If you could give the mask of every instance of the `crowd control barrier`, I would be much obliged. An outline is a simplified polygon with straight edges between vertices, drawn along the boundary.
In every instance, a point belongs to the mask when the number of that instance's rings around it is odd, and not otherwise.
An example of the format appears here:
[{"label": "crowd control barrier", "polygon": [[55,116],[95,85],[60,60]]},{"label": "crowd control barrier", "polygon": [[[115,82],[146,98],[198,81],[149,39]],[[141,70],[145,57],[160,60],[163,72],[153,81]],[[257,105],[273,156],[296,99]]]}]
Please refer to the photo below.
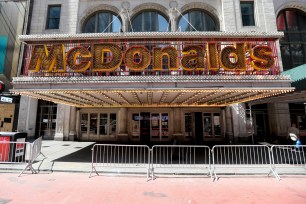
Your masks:
[{"label": "crowd control barrier", "polygon": [[304,145],[297,146],[295,145],[273,145],[271,148],[272,162],[272,166],[275,172],[279,174],[306,174],[306,161],[304,149],[306,146]]},{"label": "crowd control barrier", "polygon": [[32,165],[33,165],[34,162],[39,155],[43,155],[45,157],[42,153],[41,151],[42,143],[42,137],[40,137],[37,139],[32,143],[31,144],[31,151],[30,158],[28,160],[27,165],[19,175],[20,176],[24,171],[28,170],[28,169],[32,171],[32,173],[36,173],[36,172]]},{"label": "crowd control barrier", "polygon": [[217,145],[212,148],[213,166],[213,172],[216,179],[219,177],[216,175],[229,174],[262,174],[264,173],[268,175],[272,174],[278,179],[280,179],[277,173],[273,170],[271,160],[270,148],[265,145]]},{"label": "crowd control barrier", "polygon": [[129,169],[133,168],[134,172],[138,169],[142,172],[146,171],[147,179],[149,179],[150,169],[150,150],[148,146],[142,145],[123,145],[101,144],[95,144],[92,149],[92,168],[91,166],[90,178],[93,171],[98,175],[98,167],[102,168],[102,172],[107,170],[126,171]]},{"label": "crowd control barrier", "polygon": [[154,180],[155,175],[160,173],[169,174],[169,173],[176,174],[206,174],[212,178],[211,167],[211,152],[209,147],[207,146],[168,145],[155,145],[152,149],[152,158],[151,163],[152,175],[151,175]]},{"label": "crowd control barrier", "polygon": [[20,173],[19,176],[27,170],[29,170],[33,173],[37,173],[36,172],[32,165],[35,160],[41,152],[41,148],[42,140],[40,137],[32,143],[26,142],[18,142],[4,141],[0,141],[0,163],[5,164],[22,164],[26,165]]}]

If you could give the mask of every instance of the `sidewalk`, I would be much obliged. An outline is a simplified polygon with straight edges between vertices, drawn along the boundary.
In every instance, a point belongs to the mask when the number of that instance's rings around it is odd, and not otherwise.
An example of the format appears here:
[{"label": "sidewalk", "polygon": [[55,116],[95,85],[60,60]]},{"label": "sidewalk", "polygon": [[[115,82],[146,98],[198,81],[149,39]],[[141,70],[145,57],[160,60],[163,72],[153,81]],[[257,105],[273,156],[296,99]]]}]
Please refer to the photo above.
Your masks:
[{"label": "sidewalk", "polygon": [[[91,170],[92,153],[91,149],[95,142],[84,142],[62,141],[42,140],[42,154],[38,156],[38,157],[33,165],[34,169],[40,173],[61,172],[89,173]],[[232,167],[220,168],[216,164],[216,172],[218,176],[219,174],[224,175],[247,175],[249,176],[260,175],[265,178],[270,172],[270,167],[269,165],[259,168],[246,168],[242,165],[239,167]],[[209,177],[209,169],[199,168],[194,166],[189,168],[171,168],[154,168],[154,172],[157,176],[162,175],[177,175],[179,174],[193,176]],[[147,170],[146,166],[142,168],[124,167],[118,168],[109,166],[111,167],[98,168],[98,172],[104,171],[104,173],[129,174],[141,174],[145,177]],[[0,164],[0,172],[20,172],[27,165],[23,164]],[[306,169],[302,167],[298,168],[295,167],[294,173],[290,168],[279,169],[278,173],[290,175],[306,175]]]},{"label": "sidewalk", "polygon": [[[94,143],[95,142],[81,142],[63,141],[59,141],[43,140],[42,143],[42,151],[41,149],[42,154],[38,157],[33,165],[34,169],[42,172],[51,172],[55,171],[62,172],[84,172],[88,173],[91,169],[91,149]],[[9,171],[13,170],[20,171],[25,167],[25,165],[11,164],[0,164],[0,169],[3,171]]]},{"label": "sidewalk", "polygon": [[114,204],[118,203],[123,204],[127,204],[131,203],[136,204],[149,204],[153,203],[164,204],[191,204],[212,203],[221,204],[225,203],[250,204],[255,204],[274,203],[281,204],[294,203],[299,204],[306,203],[306,177],[292,177],[284,179],[279,182],[272,178],[252,177],[227,177],[217,182],[213,182],[207,178],[183,178],[175,177],[161,178],[148,182],[142,177],[98,176],[90,178],[85,173],[71,173],[55,172],[53,173],[43,173],[35,175],[25,174],[20,177],[10,173],[0,174],[0,181],[2,188],[0,188],[0,203],[8,203],[12,204],[16,203],[31,204],[47,203],[66,204],[85,204],[97,203]]}]

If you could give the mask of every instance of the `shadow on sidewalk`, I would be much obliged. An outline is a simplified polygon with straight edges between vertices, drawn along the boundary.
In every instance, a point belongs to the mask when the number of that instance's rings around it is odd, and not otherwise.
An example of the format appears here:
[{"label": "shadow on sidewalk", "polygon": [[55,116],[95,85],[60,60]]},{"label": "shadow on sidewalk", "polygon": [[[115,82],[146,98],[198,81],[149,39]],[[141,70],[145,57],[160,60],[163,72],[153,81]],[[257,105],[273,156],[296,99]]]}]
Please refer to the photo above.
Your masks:
[{"label": "shadow on sidewalk", "polygon": [[54,160],[54,162],[77,162],[90,163],[92,160],[92,153],[91,148],[92,150],[93,145],[88,146],[83,148],[81,147],[75,147],[73,148],[78,148],[80,149],[72,153],[59,158]]}]

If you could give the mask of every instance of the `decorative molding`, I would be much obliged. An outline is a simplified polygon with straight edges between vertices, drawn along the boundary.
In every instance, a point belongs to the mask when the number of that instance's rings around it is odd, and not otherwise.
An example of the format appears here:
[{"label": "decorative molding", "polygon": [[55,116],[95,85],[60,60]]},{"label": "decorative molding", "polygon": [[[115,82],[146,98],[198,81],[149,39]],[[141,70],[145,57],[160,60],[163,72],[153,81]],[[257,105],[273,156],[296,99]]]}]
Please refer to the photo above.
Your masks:
[{"label": "decorative molding", "polygon": [[[81,33],[83,28],[84,24],[88,18],[92,16],[95,12],[102,11],[107,11],[111,12],[115,14],[120,14],[120,11],[117,7],[105,4],[98,4],[100,5],[90,7],[89,9],[88,7],[80,18],[80,21],[78,23],[78,32]],[[124,18],[120,15],[120,18],[122,19]]]},{"label": "decorative molding", "polygon": [[[183,15],[186,11],[195,9],[200,10],[198,9],[203,10],[207,12],[217,21],[219,28],[222,21],[222,17],[220,13],[219,13],[217,9],[216,9],[212,6],[206,3],[198,2],[193,2],[195,3],[190,3],[183,6],[180,10],[180,11]],[[180,16],[180,15],[175,19],[175,20],[177,23]]]},{"label": "decorative molding", "polygon": [[168,9],[163,6],[159,4],[153,3],[143,3],[145,4],[141,4],[137,6],[133,9],[132,10],[130,14],[132,20],[138,13],[139,13],[146,10],[154,10],[158,11],[163,15],[169,19],[170,17],[168,13]]},{"label": "decorative molding", "polygon": [[168,38],[166,39],[175,38],[197,38],[201,39],[206,38],[206,39],[211,38],[218,38],[222,37],[227,38],[271,38],[278,39],[284,36],[283,32],[222,32],[217,31],[215,32],[136,32],[114,33],[90,33],[68,34],[49,34],[27,35],[19,35],[19,40],[23,42],[52,41],[61,41],[65,40],[69,41],[76,40],[86,40],[115,39],[126,39],[147,38]]},{"label": "decorative molding", "polygon": [[229,75],[225,76],[220,76],[216,75],[210,76],[204,75],[202,76],[91,76],[83,77],[85,76],[63,77],[14,77],[12,82],[13,84],[34,83],[62,83],[60,84],[69,83],[107,83],[130,82],[136,82],[140,83],[154,82],[158,83],[161,82],[191,82],[189,83],[198,82],[258,82],[291,82],[290,76],[284,75],[245,75],[233,76]]},{"label": "decorative molding", "polygon": [[298,1],[289,1],[291,2],[287,2],[282,4],[275,10],[276,16],[278,16],[279,12],[285,9],[297,9],[302,11],[306,13],[306,3],[305,3]]}]

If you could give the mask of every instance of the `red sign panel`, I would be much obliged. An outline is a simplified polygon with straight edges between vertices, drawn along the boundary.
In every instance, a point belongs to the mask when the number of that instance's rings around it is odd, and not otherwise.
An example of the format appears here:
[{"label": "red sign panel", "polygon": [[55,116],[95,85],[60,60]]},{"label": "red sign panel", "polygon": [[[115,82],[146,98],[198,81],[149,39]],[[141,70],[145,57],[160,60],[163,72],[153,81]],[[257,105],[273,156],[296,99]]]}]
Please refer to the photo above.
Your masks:
[{"label": "red sign panel", "polygon": [[10,137],[6,136],[0,136],[0,162],[5,162],[9,160],[10,148]]}]

